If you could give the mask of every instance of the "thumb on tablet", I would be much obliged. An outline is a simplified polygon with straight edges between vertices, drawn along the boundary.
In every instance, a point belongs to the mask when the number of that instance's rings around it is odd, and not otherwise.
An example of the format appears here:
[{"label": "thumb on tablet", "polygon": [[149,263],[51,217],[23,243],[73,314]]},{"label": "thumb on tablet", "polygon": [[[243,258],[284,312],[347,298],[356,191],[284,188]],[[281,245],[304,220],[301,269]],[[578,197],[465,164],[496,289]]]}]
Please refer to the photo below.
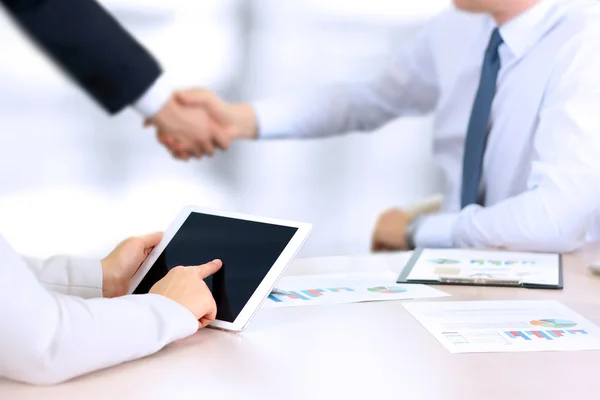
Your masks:
[{"label": "thumb on tablet", "polygon": [[218,271],[222,266],[223,264],[221,260],[217,259],[202,265],[193,268],[198,269],[198,270],[202,279],[204,279],[212,275]]}]

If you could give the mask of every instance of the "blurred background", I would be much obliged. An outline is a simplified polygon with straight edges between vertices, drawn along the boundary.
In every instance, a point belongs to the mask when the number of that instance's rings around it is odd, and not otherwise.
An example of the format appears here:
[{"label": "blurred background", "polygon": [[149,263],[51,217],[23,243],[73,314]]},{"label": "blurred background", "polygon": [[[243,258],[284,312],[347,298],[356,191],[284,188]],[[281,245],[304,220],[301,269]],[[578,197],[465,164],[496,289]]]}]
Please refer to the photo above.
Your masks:
[{"label": "blurred background", "polygon": [[[431,157],[431,121],[429,117],[398,120],[376,132],[315,141],[281,141],[235,144],[228,153],[199,161],[177,162],[156,142],[152,129],[143,129],[140,116],[129,110],[110,118],[53,67],[18,31],[0,8],[0,233],[23,254],[44,257],[56,254],[103,256],[119,241],[131,235],[165,229],[183,205],[191,204],[314,223],[314,231],[300,256],[368,253],[371,230],[379,213],[392,206],[405,206],[440,191],[441,179]],[[179,87],[198,86],[210,88],[230,100],[251,101],[333,81],[367,79],[385,65],[399,47],[412,38],[427,20],[450,5],[450,0],[424,0],[417,2],[390,0],[104,0],[100,1],[155,54]]]}]

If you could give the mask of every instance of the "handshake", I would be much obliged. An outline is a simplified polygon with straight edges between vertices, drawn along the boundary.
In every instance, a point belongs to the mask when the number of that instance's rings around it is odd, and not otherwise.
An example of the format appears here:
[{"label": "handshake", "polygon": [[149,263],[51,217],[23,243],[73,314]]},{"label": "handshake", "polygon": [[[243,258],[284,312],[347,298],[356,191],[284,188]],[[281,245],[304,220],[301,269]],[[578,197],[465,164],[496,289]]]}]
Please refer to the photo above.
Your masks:
[{"label": "handshake", "polygon": [[226,151],[234,140],[256,138],[258,128],[255,114],[253,108],[248,104],[233,104],[225,102],[213,93],[203,89],[191,89],[174,93],[168,101],[157,114],[146,122],[146,126],[152,125],[156,127],[158,141],[166,147],[175,158],[185,160],[207,156],[212,156],[216,150]]}]

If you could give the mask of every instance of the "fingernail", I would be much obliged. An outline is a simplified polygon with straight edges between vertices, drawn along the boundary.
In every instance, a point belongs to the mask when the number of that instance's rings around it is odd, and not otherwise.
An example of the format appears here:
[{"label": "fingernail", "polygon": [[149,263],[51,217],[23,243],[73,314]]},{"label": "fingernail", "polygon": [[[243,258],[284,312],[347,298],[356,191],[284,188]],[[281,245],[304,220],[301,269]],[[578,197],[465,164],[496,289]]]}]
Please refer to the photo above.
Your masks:
[{"label": "fingernail", "polygon": [[222,261],[219,259],[215,259],[211,262],[215,263],[219,263]]}]

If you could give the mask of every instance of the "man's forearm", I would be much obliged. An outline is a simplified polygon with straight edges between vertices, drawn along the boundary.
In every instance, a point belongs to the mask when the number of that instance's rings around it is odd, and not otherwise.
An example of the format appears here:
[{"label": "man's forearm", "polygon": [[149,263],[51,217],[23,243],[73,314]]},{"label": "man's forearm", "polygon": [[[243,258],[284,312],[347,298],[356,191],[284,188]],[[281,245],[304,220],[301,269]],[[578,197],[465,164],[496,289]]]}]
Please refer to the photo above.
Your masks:
[{"label": "man's forearm", "polygon": [[436,215],[423,218],[415,236],[416,245],[420,247],[439,247],[482,248],[489,247],[531,251],[568,252],[572,251],[584,244],[591,216],[596,208],[593,198],[582,193],[579,197],[576,191],[571,193],[557,192],[544,188],[537,188],[500,202],[490,207],[470,206],[457,213]]},{"label": "man's forearm", "polygon": [[23,258],[27,265],[41,283],[49,290],[60,293],[77,296],[83,298],[94,298],[103,296],[103,273],[100,260],[61,256],[57,256],[44,260],[26,257]]},{"label": "man's forearm", "polygon": [[258,136],[265,139],[274,138],[313,138],[330,136],[353,132],[362,132],[375,130],[400,115],[393,105],[387,104],[387,100],[382,98],[380,92],[373,86],[366,83],[349,84],[337,84],[285,97],[271,99],[253,104],[258,125]]},{"label": "man's forearm", "polygon": [[[18,303],[0,309],[0,316],[6,321],[11,321],[11,327],[3,331],[3,339],[0,345],[0,375],[16,380],[34,384],[55,384],[80,375],[152,354],[171,342],[189,336],[197,331],[198,323],[193,314],[172,300],[159,295],[126,296],[115,299],[100,299],[84,300],[76,297],[57,294],[42,294],[34,290],[29,293],[28,306]],[[23,289],[32,289],[26,285]]]},{"label": "man's forearm", "polygon": [[199,322],[190,311],[168,298],[158,295],[127,296],[115,299],[92,299],[86,300],[48,290],[41,285],[37,275],[33,272],[37,267],[27,266],[22,258],[0,236],[0,318],[4,323],[0,325],[0,376],[35,384],[48,384],[60,382],[82,374],[154,353],[167,344],[197,332]]},{"label": "man's forearm", "polygon": [[157,80],[162,72],[158,62],[103,8],[95,0],[49,0],[41,1],[19,0],[0,0],[12,17],[39,46],[89,94],[110,113],[115,113],[132,104],[142,97]]}]

